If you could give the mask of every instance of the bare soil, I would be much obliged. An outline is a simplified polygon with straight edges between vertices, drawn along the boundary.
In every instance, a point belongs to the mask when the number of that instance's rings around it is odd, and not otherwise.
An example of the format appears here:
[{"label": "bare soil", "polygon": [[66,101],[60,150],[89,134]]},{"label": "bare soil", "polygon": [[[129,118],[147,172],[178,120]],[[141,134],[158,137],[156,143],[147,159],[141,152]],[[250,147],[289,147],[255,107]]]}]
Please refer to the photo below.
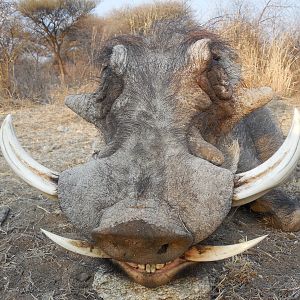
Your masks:
[{"label": "bare soil", "polygon": [[[60,210],[58,202],[46,198],[15,176],[9,168],[0,153],[0,210],[5,206],[10,207],[10,213],[0,228],[0,300],[17,299],[100,299],[92,289],[93,276],[102,261],[72,254],[55,245],[40,232],[41,228],[66,236],[80,238],[80,233],[65,219]],[[188,276],[194,272],[202,272],[208,275],[213,285],[213,299],[300,299],[300,233],[285,233],[271,227],[266,217],[259,216],[249,211],[249,207],[242,207],[237,209],[233,209],[223,224],[209,241],[218,244],[229,244],[267,234],[268,238],[258,246],[244,254],[221,262],[199,264],[196,268],[184,272],[181,276]],[[17,134],[24,148],[39,162],[55,170],[60,171],[86,161],[92,153],[92,145],[97,135],[95,128],[82,120],[65,107],[57,105],[34,106],[15,110],[0,111],[0,124],[7,113],[12,113]],[[285,101],[278,101],[273,106],[275,112],[280,118],[284,131],[289,128],[292,106]],[[293,100],[290,104],[300,106],[299,101]]]}]

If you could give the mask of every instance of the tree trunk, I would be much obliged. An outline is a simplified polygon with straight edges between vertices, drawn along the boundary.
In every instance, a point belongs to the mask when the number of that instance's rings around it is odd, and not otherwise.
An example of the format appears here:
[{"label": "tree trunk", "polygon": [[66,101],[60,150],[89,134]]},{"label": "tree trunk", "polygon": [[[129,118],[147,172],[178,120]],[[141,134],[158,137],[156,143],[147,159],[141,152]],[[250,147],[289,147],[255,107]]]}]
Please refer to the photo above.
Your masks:
[{"label": "tree trunk", "polygon": [[56,52],[55,55],[56,60],[58,64],[59,68],[60,75],[61,79],[61,83],[64,84],[65,84],[65,79],[66,71],[63,60],[60,53],[58,52]]},{"label": "tree trunk", "polygon": [[11,96],[11,87],[10,68],[10,63],[8,59],[6,58],[2,60],[0,68],[0,88],[5,96]]}]

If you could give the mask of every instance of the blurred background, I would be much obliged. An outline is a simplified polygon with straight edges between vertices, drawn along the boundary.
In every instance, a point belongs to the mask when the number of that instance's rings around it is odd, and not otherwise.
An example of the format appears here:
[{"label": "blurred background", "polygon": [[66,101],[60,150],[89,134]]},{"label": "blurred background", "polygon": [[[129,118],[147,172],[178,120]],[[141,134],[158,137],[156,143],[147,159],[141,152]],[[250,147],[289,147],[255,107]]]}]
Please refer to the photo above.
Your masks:
[{"label": "blurred background", "polygon": [[26,103],[49,103],[62,102],[66,94],[93,91],[97,85],[98,70],[97,65],[97,55],[105,40],[119,34],[130,34],[147,33],[152,23],[161,19],[188,14],[192,22],[197,22],[217,33],[237,51],[243,70],[243,79],[247,87],[268,85],[272,87],[281,97],[294,97],[299,91],[299,87],[300,5],[296,0],[285,1],[277,0],[221,0],[159,1],[135,0],[128,1],[114,0],[93,1],[89,0],[32,0],[10,1],[0,0],[0,109],[12,105],[26,105]]}]

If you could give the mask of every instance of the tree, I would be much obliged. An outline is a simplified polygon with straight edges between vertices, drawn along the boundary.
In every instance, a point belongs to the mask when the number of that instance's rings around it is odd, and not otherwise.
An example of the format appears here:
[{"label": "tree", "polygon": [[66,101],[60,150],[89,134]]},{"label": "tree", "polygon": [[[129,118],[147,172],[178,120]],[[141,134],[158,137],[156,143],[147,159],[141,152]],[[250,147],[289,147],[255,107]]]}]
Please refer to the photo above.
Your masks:
[{"label": "tree", "polygon": [[97,62],[97,58],[104,41],[104,37],[103,32],[105,23],[103,19],[93,14],[79,22],[77,27],[73,30],[69,32],[64,45],[65,51],[64,51],[68,64],[68,77],[72,83],[78,82],[82,83],[86,80],[91,80],[89,79],[94,78],[98,75]]},{"label": "tree", "polygon": [[74,29],[81,20],[88,16],[95,7],[98,1],[88,0],[21,0],[17,6],[18,11],[31,22],[31,30],[39,37],[41,42],[51,53],[58,66],[62,83],[65,83],[65,78],[66,74],[65,63],[63,56],[64,43],[69,32]]},{"label": "tree", "polygon": [[18,16],[15,12],[13,5],[10,1],[6,1],[0,0],[0,92],[5,96],[10,96],[14,95],[15,91],[14,82],[14,71],[15,65],[17,61],[23,53],[24,49],[26,45],[26,36],[22,28],[21,21]]}]

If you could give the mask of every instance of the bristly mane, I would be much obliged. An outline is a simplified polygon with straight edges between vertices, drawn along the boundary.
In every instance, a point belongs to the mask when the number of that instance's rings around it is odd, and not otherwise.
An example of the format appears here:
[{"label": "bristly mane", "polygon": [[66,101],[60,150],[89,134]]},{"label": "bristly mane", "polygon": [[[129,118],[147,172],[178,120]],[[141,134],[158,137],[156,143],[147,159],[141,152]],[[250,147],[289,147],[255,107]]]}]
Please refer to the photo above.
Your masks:
[{"label": "bristly mane", "polygon": [[158,50],[165,51],[171,48],[177,48],[178,55],[184,56],[186,51],[189,46],[198,40],[203,39],[210,39],[211,41],[210,47],[214,58],[216,60],[220,63],[228,75],[232,86],[236,86],[241,80],[241,72],[239,64],[237,62],[237,56],[235,52],[224,39],[193,21],[190,16],[186,15],[184,16],[161,20],[154,22],[147,32],[142,32],[137,34],[125,35],[121,35],[108,39],[98,56],[97,60],[101,67],[106,66],[109,62],[110,54],[111,56],[113,45],[121,44],[138,52],[138,47],[145,47]]}]

